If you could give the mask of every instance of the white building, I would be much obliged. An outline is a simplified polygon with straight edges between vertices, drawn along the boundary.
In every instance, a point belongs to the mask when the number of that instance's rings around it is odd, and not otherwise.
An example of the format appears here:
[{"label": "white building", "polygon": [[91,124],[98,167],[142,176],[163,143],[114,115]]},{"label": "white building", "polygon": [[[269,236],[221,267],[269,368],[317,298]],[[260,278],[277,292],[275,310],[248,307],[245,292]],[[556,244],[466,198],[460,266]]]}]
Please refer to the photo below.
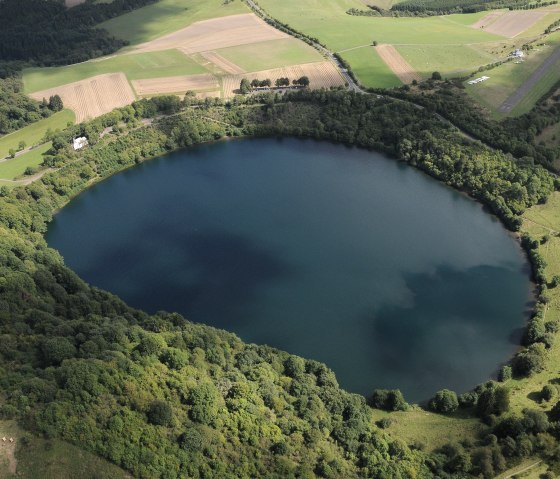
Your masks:
[{"label": "white building", "polygon": [[86,137],[79,137],[73,140],[73,146],[74,150],[79,150],[83,148],[88,145],[88,141]]},{"label": "white building", "polygon": [[511,55],[516,58],[520,58],[524,57],[524,52],[522,50],[516,49]]}]

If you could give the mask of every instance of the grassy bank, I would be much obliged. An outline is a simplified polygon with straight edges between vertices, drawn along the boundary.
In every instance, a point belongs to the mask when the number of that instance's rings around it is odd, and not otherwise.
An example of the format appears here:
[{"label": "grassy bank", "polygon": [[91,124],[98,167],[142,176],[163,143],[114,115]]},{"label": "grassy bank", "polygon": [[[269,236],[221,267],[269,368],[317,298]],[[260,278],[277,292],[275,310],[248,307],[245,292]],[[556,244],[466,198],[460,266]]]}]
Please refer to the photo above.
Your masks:
[{"label": "grassy bank", "polygon": [[9,153],[10,149],[18,150],[19,143],[24,141],[28,147],[39,143],[42,139],[48,130],[54,131],[65,129],[69,123],[73,124],[75,120],[74,112],[68,110],[64,110],[45,119],[32,124],[22,129],[2,137],[0,137],[0,158],[6,157]]}]

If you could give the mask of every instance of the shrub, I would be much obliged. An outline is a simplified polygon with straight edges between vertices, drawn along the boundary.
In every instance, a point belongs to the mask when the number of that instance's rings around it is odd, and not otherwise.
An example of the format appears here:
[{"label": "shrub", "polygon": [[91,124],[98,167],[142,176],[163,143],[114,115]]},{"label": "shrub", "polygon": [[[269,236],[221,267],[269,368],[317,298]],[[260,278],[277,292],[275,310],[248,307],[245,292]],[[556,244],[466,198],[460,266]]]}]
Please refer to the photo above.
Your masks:
[{"label": "shrub", "polygon": [[172,410],[170,406],[166,401],[156,400],[151,403],[147,414],[149,422],[155,425],[168,426],[172,423]]},{"label": "shrub", "polygon": [[375,408],[390,411],[402,411],[407,410],[408,406],[400,390],[396,389],[397,390],[375,389],[370,399],[370,405]]},{"label": "shrub", "polygon": [[512,370],[511,366],[507,365],[504,365],[500,370],[499,374],[498,375],[498,380],[501,382],[505,382],[511,379],[512,377]]},{"label": "shrub", "polygon": [[556,395],[556,390],[554,386],[546,384],[542,389],[540,394],[541,400],[545,401],[549,401],[555,397]]},{"label": "shrub", "polygon": [[457,394],[453,391],[446,389],[437,392],[435,396],[429,401],[429,408],[433,411],[443,413],[447,413],[455,411],[459,405]]},{"label": "shrub", "polygon": [[527,348],[517,353],[512,362],[513,371],[516,376],[529,376],[541,371],[544,367],[545,351],[545,345],[542,343],[534,343]]}]

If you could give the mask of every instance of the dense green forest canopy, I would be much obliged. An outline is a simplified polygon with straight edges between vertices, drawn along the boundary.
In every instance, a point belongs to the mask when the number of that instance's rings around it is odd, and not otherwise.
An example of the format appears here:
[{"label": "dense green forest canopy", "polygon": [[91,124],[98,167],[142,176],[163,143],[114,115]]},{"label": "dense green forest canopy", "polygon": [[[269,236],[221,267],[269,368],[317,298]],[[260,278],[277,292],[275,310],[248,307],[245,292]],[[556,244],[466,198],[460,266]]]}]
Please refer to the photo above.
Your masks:
[{"label": "dense green forest canopy", "polygon": [[21,68],[22,64],[30,63],[35,65],[46,66],[76,63],[111,53],[124,46],[125,42],[110,35],[105,31],[94,27],[101,22],[156,1],[157,0],[117,0],[99,3],[87,2],[69,9],[59,2],[52,0],[0,0],[0,17],[2,24],[0,31],[0,76],[4,76]]},{"label": "dense green forest canopy", "polygon": [[[113,295],[87,285],[64,265],[59,255],[47,246],[42,235],[54,212],[89,185],[134,164],[178,148],[227,137],[289,135],[332,140],[384,151],[482,200],[515,229],[525,208],[544,201],[558,183],[544,168],[465,140],[432,114],[402,102],[339,91],[301,92],[288,95],[270,94],[235,99],[230,105],[214,99],[199,103],[190,96],[183,102],[174,96],[144,100],[56,135],[44,164],[59,169],[27,187],[0,190],[0,359],[0,415],[17,418],[29,431],[69,441],[106,458],[141,478],[253,478],[354,478],[491,477],[517,458],[556,450],[559,433],[546,414],[527,412],[523,418],[499,420],[508,408],[507,394],[492,381],[458,398],[451,392],[436,393],[432,407],[447,411],[460,406],[486,419],[490,427],[476,443],[451,445],[434,454],[386,435],[383,424],[375,425],[365,398],[341,391],[333,373],[326,366],[264,346],[246,345],[232,334],[189,322],[177,314],[162,312],[152,316],[130,308]],[[514,374],[530,375],[547,348],[538,330],[517,359]],[[377,392],[372,397],[372,404],[389,409],[408,408],[399,391]],[[75,153],[69,143],[75,135],[86,135],[92,147]],[[139,120],[167,114],[150,127],[143,127]],[[105,127],[113,127],[114,133],[98,138]]]},{"label": "dense green forest canopy", "polygon": [[62,105],[47,99],[42,102],[38,102],[30,98],[24,94],[21,79],[10,77],[5,79],[0,79],[0,135],[6,134],[24,127],[27,125],[48,117],[53,113],[60,110]]}]

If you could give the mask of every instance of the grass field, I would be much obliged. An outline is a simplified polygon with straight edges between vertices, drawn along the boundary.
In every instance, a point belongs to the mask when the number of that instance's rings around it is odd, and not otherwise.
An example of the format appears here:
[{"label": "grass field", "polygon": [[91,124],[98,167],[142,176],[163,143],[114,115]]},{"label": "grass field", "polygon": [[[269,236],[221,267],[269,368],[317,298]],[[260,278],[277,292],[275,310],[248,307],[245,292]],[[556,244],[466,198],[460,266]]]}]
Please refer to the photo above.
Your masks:
[{"label": "grass field", "polygon": [[373,47],[369,46],[362,48],[348,51],[344,54],[344,58],[352,65],[352,69],[358,78],[361,84],[369,86],[373,86],[381,88],[390,88],[402,85],[398,78],[383,61]]},{"label": "grass field", "polygon": [[397,412],[389,413],[378,410],[373,410],[374,418],[377,421],[385,417],[390,417],[393,421],[385,431],[395,438],[400,438],[408,444],[413,444],[420,447],[424,447],[428,451],[433,451],[451,442],[457,442],[469,438],[475,438],[484,427],[478,419],[470,417],[463,417],[462,411],[449,415],[434,414],[414,406],[414,409],[404,412]]},{"label": "grass field", "polygon": [[111,34],[128,41],[133,45],[151,40],[186,27],[195,22],[212,18],[250,12],[247,6],[240,0],[234,0],[230,3],[224,4],[223,0],[161,0],[156,3],[142,8],[100,24],[99,27],[108,30]]},{"label": "grass field", "polygon": [[37,167],[43,162],[43,154],[51,148],[51,142],[40,146],[26,153],[15,158],[0,162],[0,179],[11,180],[23,175],[27,167]]},{"label": "grass field", "polygon": [[49,128],[53,131],[58,129],[62,130],[66,127],[68,123],[73,123],[75,119],[74,114],[69,110],[64,110],[55,114],[48,118],[32,124],[24,128],[5,136],[0,137],[0,159],[8,155],[10,149],[18,150],[18,144],[24,140],[28,147],[39,143]]},{"label": "grass field", "polygon": [[[30,435],[17,426],[16,421],[0,421],[0,434],[16,439],[16,446],[15,457],[17,461],[17,474],[11,474],[6,465],[6,458],[0,448],[0,477],[4,479],[24,478],[29,479],[73,479],[77,478],[90,479],[96,478],[111,479],[131,479],[130,475],[116,466],[92,454],[60,440],[47,440]],[[25,437],[25,442],[21,439]]]},{"label": "grass field", "polygon": [[216,50],[223,57],[239,66],[248,72],[278,68],[283,66],[320,61],[325,60],[316,50],[304,43],[292,38],[264,42],[257,44],[244,45]]},{"label": "grass field", "polygon": [[408,45],[406,46],[396,46],[399,53],[424,77],[429,77],[435,71],[446,72],[447,75],[470,73],[481,65],[491,63],[496,60],[492,55],[467,46],[447,45],[442,46],[438,45]]},{"label": "grass field", "polygon": [[24,70],[23,75],[24,88],[26,93],[47,89],[88,78],[92,76],[109,73],[124,73],[129,80],[146,79],[153,78],[208,73],[205,69],[177,50],[167,50],[159,52],[124,55],[119,55],[103,59],[95,60],[68,66],[47,68],[34,68]]},{"label": "grass field", "polygon": [[[518,64],[511,61],[486,72],[483,74],[490,77],[487,81],[474,85],[466,85],[466,91],[474,98],[488,109],[494,117],[501,118],[506,116],[497,112],[498,107],[518,88],[529,78],[537,66],[541,64],[545,58],[551,54],[554,48],[560,45],[560,31],[548,36],[547,45],[531,52],[525,57],[523,62]],[[524,98],[522,102],[507,115],[516,116],[528,112],[540,97],[550,90],[560,78],[560,62],[557,62],[557,67],[550,68],[528,95]]]}]

